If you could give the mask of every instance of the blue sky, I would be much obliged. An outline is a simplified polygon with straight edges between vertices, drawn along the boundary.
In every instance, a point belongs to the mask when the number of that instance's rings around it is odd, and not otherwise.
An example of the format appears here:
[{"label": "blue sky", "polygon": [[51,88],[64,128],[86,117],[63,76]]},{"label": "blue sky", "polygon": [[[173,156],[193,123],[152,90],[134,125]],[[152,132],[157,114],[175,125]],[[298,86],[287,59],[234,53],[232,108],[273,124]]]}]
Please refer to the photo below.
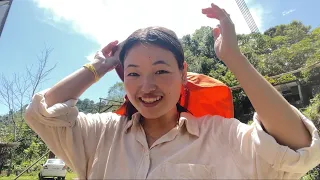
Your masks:
[{"label": "blue sky", "polygon": [[[217,21],[206,19],[201,13],[201,8],[210,5],[210,2],[215,2],[226,9],[230,14],[236,26],[237,33],[249,33],[248,28],[236,5],[234,0],[203,0],[199,1],[189,0],[164,0],[160,1],[142,0],[119,0],[115,1],[107,0],[93,0],[89,1],[75,0],[14,0],[12,7],[0,40],[0,59],[1,63],[0,71],[9,78],[14,73],[25,73],[25,67],[37,63],[37,56],[45,45],[54,49],[49,58],[49,66],[58,65],[49,76],[49,80],[42,84],[40,89],[45,89],[52,86],[61,79],[79,68],[91,58],[93,54],[103,46],[114,39],[123,40],[136,29],[152,25],[159,25],[167,27],[175,31],[180,37],[189,33],[202,26],[215,26]],[[304,24],[316,27],[320,25],[317,17],[320,17],[320,1],[310,0],[248,0],[247,3],[260,30],[263,31],[275,25],[289,23],[293,20],[301,20]],[[110,86],[120,80],[114,71],[109,73],[96,84],[89,88],[80,98],[88,98],[98,101],[98,97],[105,97]],[[6,106],[0,105],[0,114],[5,114],[7,110]]]}]

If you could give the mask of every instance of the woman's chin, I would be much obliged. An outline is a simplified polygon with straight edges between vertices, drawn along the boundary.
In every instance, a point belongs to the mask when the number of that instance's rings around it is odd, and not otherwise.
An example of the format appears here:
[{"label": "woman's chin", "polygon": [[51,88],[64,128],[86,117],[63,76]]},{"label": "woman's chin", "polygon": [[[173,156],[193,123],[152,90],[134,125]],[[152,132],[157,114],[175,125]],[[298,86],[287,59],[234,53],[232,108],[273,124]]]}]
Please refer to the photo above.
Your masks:
[{"label": "woman's chin", "polygon": [[164,115],[161,113],[159,113],[159,111],[141,110],[143,111],[139,111],[142,116],[147,119],[156,119]]}]

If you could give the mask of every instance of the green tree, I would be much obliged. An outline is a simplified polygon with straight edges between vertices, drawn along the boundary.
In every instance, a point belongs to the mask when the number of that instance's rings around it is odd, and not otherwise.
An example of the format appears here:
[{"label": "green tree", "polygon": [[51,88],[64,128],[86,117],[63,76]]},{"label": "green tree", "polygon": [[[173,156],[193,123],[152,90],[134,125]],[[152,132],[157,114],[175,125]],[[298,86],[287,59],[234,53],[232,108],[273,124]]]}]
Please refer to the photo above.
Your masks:
[{"label": "green tree", "polygon": [[[310,105],[303,110],[302,111],[304,115],[314,122],[315,125],[318,130],[319,134],[320,132],[320,94],[317,94],[311,101]],[[309,180],[311,180],[320,179],[320,163],[318,166],[308,172],[302,179]]]},{"label": "green tree", "polygon": [[[25,125],[23,114],[25,112],[26,104],[30,102],[30,100],[34,94],[39,88],[42,83],[47,80],[48,76],[51,72],[56,66],[48,67],[49,57],[53,49],[45,47],[37,57],[37,64],[36,68],[26,67],[27,71],[23,74],[19,73],[13,73],[9,75],[2,75],[0,81],[0,103],[4,104],[8,108],[8,112],[6,121],[7,125],[6,132],[11,132],[11,134],[5,134],[3,140],[11,142],[20,142],[24,138],[30,137],[34,134],[24,134],[23,128]],[[10,167],[12,167],[23,154],[22,150],[23,148],[20,143],[16,150],[12,151],[10,162]]]},{"label": "green tree", "polygon": [[187,35],[183,37],[181,41],[185,52],[185,59],[189,66],[189,71],[194,72],[200,73],[208,75],[212,69],[214,69],[216,63],[221,62],[216,56],[215,52],[214,51],[214,41],[212,33],[212,28],[207,26],[204,26],[194,32],[192,35]]},{"label": "green tree", "polygon": [[107,99],[111,102],[112,101],[123,102],[124,97],[125,95],[125,91],[123,82],[118,82],[113,85],[113,86],[109,88],[108,93]]},{"label": "green tree", "polygon": [[[311,31],[311,26],[306,26],[298,21],[294,21],[289,24],[283,24],[271,28],[262,34],[260,33],[242,34],[238,35],[238,41],[241,51],[248,59],[253,66],[274,85],[294,80],[299,80],[310,81],[320,78],[319,68],[308,69],[293,74],[283,74],[296,70],[301,68],[305,68],[320,61],[320,28],[316,28]],[[238,85],[238,81],[233,74],[215,55],[213,46],[214,42],[210,27],[201,27],[192,34],[186,35],[181,39],[185,52],[185,59],[189,66],[188,71],[200,73],[213,77],[223,82],[230,87]],[[234,90],[233,95],[235,107],[236,117],[243,112],[237,110],[242,108],[242,102],[248,99],[242,90]],[[281,74],[281,76],[274,78],[270,77]]]},{"label": "green tree", "polygon": [[97,113],[98,111],[98,103],[97,105],[94,101],[87,98],[86,98],[83,100],[79,99],[76,105],[79,111],[85,113]]},{"label": "green tree", "polygon": [[121,106],[124,101],[125,92],[124,85],[122,82],[118,82],[113,85],[113,86],[109,88],[107,98],[103,98],[100,105],[100,111],[102,112],[106,112],[106,111],[110,112],[114,112],[116,110]]}]

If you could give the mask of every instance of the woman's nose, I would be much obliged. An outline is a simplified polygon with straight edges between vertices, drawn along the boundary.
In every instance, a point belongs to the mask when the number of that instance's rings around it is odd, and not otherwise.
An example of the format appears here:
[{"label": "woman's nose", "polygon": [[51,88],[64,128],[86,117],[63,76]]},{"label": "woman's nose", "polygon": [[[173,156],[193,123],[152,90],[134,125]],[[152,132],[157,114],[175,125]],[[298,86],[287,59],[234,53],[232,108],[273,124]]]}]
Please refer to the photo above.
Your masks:
[{"label": "woman's nose", "polygon": [[154,80],[152,76],[151,78],[150,76],[145,78],[144,79],[141,86],[141,91],[144,93],[149,93],[156,90],[156,85]]}]

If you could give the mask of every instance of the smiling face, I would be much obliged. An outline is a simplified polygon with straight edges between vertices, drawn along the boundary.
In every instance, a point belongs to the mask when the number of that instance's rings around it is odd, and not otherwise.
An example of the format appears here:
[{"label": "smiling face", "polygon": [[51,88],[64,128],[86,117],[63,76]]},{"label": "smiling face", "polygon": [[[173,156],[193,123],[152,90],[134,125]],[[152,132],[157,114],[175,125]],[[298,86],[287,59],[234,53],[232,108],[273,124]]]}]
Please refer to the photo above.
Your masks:
[{"label": "smiling face", "polygon": [[130,101],[137,110],[146,118],[151,119],[155,119],[170,113],[175,113],[177,110],[176,105],[179,100],[181,87],[186,74],[186,70],[180,70],[176,59],[172,52],[151,44],[144,44],[138,43],[129,50],[124,61],[124,84],[127,95]]}]

